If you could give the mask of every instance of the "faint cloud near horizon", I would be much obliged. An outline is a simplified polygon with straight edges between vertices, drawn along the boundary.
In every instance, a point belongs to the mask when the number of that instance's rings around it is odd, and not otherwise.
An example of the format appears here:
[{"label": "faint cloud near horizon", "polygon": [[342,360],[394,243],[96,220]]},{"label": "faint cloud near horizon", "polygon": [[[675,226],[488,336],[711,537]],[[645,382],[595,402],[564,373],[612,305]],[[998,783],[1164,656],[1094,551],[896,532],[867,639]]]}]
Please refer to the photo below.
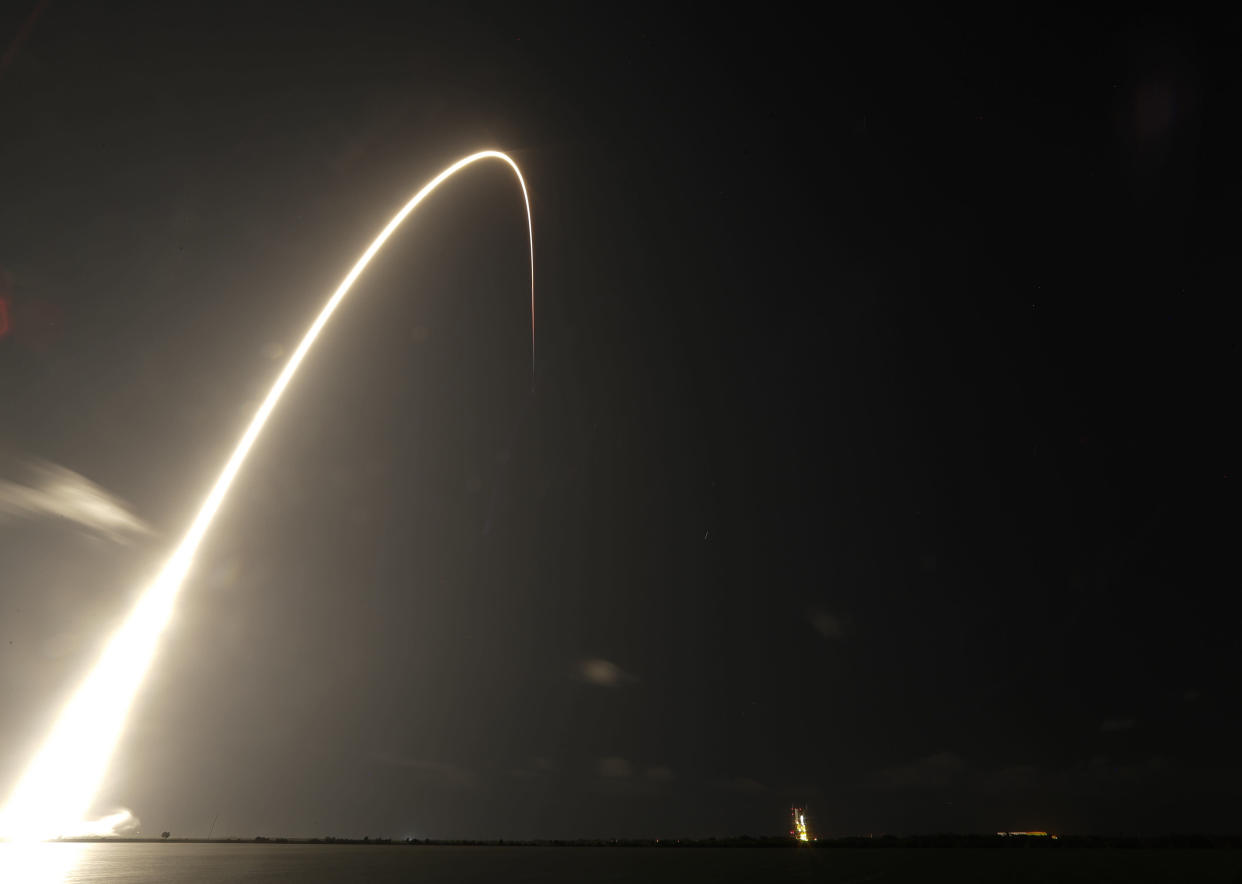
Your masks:
[{"label": "faint cloud near horizon", "polygon": [[19,462],[22,480],[0,479],[0,520],[7,518],[25,519],[56,518],[72,522],[94,531],[116,542],[124,543],[136,536],[153,534],[153,530],[147,523],[131,512],[125,502],[83,476],[63,466],[40,460]]},{"label": "faint cloud near horizon", "polygon": [[614,688],[624,684],[636,682],[637,678],[610,661],[597,658],[590,658],[578,662],[574,668],[575,676],[578,680],[599,686]]}]

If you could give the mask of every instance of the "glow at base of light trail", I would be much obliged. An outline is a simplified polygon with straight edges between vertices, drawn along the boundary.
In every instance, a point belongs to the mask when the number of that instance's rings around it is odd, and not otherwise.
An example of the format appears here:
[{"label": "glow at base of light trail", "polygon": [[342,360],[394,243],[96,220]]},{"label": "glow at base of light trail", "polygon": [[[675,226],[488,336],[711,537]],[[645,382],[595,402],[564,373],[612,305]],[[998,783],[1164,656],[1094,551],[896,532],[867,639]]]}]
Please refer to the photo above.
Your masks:
[{"label": "glow at base of light trail", "polygon": [[85,822],[134,699],[155,654],[161,634],[169,621],[176,599],[197,550],[238,473],[289,383],[331,316],[372,259],[411,212],[444,181],[463,168],[486,158],[506,162],[517,177],[525,204],[530,254],[532,359],[534,344],[534,266],[532,214],[525,181],[516,163],[504,153],[488,149],[458,160],[430,181],[400,209],[368,247],[320,311],[263,400],[179,545],[118,631],[110,639],[96,665],[65,706],[45,743],[23,774],[0,814],[0,837],[14,843],[97,833],[100,825]]},{"label": "glow at base of light trail", "polygon": [[805,822],[805,816],[803,808],[792,808],[793,825],[793,829],[790,834],[799,842],[808,843],[810,839]]}]

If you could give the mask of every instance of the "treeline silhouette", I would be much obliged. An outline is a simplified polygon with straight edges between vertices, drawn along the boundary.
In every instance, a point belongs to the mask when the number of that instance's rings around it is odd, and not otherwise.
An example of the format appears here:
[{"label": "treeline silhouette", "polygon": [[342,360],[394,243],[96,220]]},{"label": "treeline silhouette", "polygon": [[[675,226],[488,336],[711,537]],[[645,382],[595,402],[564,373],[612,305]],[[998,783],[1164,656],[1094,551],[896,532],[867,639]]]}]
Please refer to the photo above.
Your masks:
[{"label": "treeline silhouette", "polygon": [[902,847],[910,848],[975,847],[1021,849],[1112,848],[1147,849],[1242,849],[1242,836],[1214,836],[1190,834],[1172,834],[1156,836],[1110,836],[1060,835],[1055,838],[1040,836],[969,834],[947,834],[906,836],[854,837],[821,840],[811,843],[811,847],[842,848],[869,848]]}]

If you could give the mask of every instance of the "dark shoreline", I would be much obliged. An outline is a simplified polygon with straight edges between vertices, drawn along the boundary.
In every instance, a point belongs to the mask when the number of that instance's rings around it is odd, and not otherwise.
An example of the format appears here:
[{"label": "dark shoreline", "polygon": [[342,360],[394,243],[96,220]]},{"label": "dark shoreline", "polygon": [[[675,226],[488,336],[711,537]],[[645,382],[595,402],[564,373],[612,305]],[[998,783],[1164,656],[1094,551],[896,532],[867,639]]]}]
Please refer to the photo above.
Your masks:
[{"label": "dark shoreline", "polygon": [[1055,838],[1032,836],[946,835],[861,837],[822,839],[803,845],[787,837],[739,837],[696,839],[614,839],[484,840],[355,838],[291,838],[258,836],[254,838],[211,838],[89,837],[55,839],[50,843],[149,843],[333,845],[421,847],[603,847],[680,849],[711,848],[839,849],[931,848],[1070,849],[1242,849],[1242,836],[1171,835],[1157,836],[1087,836],[1061,835]]}]

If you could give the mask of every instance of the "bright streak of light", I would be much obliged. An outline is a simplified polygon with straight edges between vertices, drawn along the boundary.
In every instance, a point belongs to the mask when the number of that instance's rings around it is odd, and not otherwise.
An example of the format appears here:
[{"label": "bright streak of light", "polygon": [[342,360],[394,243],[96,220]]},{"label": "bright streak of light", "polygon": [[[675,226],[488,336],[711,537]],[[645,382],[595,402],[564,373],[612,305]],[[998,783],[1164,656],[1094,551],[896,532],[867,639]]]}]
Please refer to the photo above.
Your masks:
[{"label": "bright streak of light", "polygon": [[793,808],[792,813],[794,827],[791,833],[795,840],[802,843],[808,843],[810,839],[806,825],[804,811],[800,808]]},{"label": "bright streak of light", "polygon": [[439,185],[463,168],[483,159],[498,159],[512,167],[522,191],[527,216],[530,251],[532,359],[534,343],[534,277],[533,224],[527,187],[517,164],[504,153],[488,150],[460,159],[434,178],[409,200],[372,242],[322,308],[262,402],[178,547],[117,632],[111,637],[95,667],[64,708],[50,735],[23,775],[0,814],[0,837],[13,841],[31,841],[90,833],[95,827],[85,821],[138,690],[154,656],[160,635],[169,621],[175,601],[197,549],[269,417],[318,336],[359,276],[404,220]]}]

